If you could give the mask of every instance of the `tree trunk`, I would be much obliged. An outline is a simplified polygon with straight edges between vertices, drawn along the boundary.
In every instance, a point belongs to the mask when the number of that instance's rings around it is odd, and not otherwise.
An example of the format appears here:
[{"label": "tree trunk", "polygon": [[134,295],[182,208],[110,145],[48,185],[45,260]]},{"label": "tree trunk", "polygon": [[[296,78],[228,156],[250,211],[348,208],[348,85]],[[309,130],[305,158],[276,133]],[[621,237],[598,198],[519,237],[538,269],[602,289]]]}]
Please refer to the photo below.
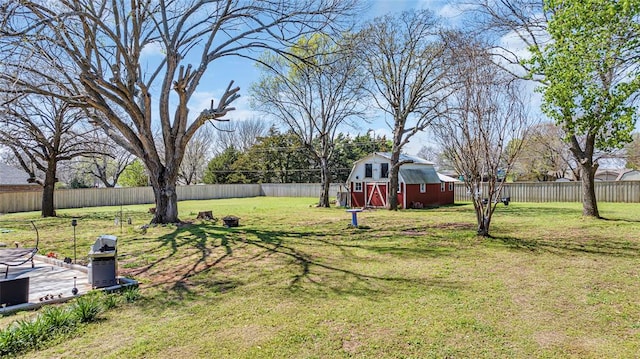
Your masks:
[{"label": "tree trunk", "polygon": [[583,194],[583,216],[596,218],[600,218],[597,206],[597,200],[595,194],[595,174],[599,165],[593,161],[593,156],[595,148],[595,143],[596,133],[590,132],[586,137],[584,146],[584,150],[580,147],[580,143],[575,135],[570,137],[570,149],[580,168]]},{"label": "tree trunk", "polygon": [[598,164],[594,165],[588,162],[581,165],[582,169],[582,179],[581,177],[583,196],[583,216],[598,218],[600,218],[597,203],[595,192],[595,174],[597,170]]},{"label": "tree trunk", "polygon": [[47,168],[43,185],[42,201],[41,212],[41,217],[56,217],[54,199],[54,194],[56,179],[56,171],[57,163],[50,163]]},{"label": "tree trunk", "polygon": [[154,217],[150,223],[162,224],[167,223],[179,223],[177,201],[176,182],[176,178],[171,179],[166,177],[162,174],[155,174],[151,173],[151,180],[155,198],[155,203],[156,207]]},{"label": "tree trunk", "polygon": [[399,161],[400,153],[398,150],[397,153],[392,153],[391,160],[390,179],[388,191],[388,205],[389,210],[398,210],[398,200],[397,196],[399,185],[399,168],[400,170]]},{"label": "tree trunk", "polygon": [[330,190],[331,176],[328,164],[328,160],[326,158],[322,158],[320,163],[321,171],[321,187],[322,187],[318,205],[318,207],[323,207],[328,208],[330,207],[329,190]]},{"label": "tree trunk", "polygon": [[[478,212],[477,219],[478,224],[477,235],[485,237],[490,237],[489,232],[490,224],[491,220],[491,216],[484,213],[482,209],[481,208]],[[490,202],[488,205],[491,206]]]}]

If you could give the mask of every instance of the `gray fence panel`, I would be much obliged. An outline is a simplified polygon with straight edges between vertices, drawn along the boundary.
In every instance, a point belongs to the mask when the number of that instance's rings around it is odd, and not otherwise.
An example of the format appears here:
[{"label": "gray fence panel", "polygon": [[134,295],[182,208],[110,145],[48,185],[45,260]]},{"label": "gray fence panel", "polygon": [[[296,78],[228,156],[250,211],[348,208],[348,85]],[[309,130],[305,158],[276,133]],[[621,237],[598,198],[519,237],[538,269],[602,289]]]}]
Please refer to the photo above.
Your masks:
[{"label": "gray fence panel", "polygon": [[[514,183],[506,183],[503,193],[510,196],[512,201],[521,202],[581,202],[583,198],[582,187],[581,182],[518,182]],[[596,198],[600,202],[613,202],[640,203],[640,181],[621,181],[601,182],[599,181],[595,183]],[[454,196],[456,201],[471,201],[471,196],[463,183],[456,183]],[[482,186],[482,192],[486,194],[487,188],[486,184]]]},{"label": "gray fence panel", "polygon": [[[239,198],[263,196],[276,197],[319,197],[321,189],[320,184],[253,184],[177,186],[178,200],[198,200],[222,198]],[[63,190],[55,190],[55,205],[56,209],[141,204],[153,204],[154,198],[151,187],[137,187],[133,188],[102,188]],[[505,183],[504,194],[510,196],[512,201],[521,202],[582,202],[581,182],[552,182],[520,183]],[[615,202],[640,203],[640,181],[620,181],[618,182],[596,182],[596,195],[599,202]],[[0,213],[9,213],[41,210],[41,192],[26,192],[0,193]],[[455,201],[470,201],[471,197],[463,183],[455,183]],[[347,190],[342,184],[332,184],[330,188],[330,198],[333,199],[338,192]],[[482,190],[486,194],[486,187]]]}]

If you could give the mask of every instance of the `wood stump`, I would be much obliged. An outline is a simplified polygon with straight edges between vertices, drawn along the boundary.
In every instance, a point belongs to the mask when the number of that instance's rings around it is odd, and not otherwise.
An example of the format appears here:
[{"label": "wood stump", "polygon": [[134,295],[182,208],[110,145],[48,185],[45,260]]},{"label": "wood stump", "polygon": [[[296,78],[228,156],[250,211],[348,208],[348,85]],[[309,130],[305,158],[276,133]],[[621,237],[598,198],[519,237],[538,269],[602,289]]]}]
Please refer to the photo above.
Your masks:
[{"label": "wood stump", "polygon": [[214,219],[212,211],[203,211],[199,212],[196,218],[196,219],[207,220],[212,220]]}]

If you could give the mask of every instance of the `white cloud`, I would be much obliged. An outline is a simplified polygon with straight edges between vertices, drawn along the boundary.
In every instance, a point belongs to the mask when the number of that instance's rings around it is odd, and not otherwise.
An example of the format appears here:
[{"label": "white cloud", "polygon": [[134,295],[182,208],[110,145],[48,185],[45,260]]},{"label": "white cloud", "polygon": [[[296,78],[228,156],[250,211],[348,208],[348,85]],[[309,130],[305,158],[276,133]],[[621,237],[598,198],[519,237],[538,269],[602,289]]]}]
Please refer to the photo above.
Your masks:
[{"label": "white cloud", "polygon": [[433,9],[438,16],[448,21],[449,23],[454,24],[461,20],[463,16],[468,11],[474,8],[476,5],[468,4],[456,4],[448,3],[437,10]]},{"label": "white cloud", "polygon": [[159,42],[153,42],[151,43],[146,45],[142,48],[141,53],[141,57],[144,58],[154,57],[158,56],[162,56],[166,55],[164,50]]}]

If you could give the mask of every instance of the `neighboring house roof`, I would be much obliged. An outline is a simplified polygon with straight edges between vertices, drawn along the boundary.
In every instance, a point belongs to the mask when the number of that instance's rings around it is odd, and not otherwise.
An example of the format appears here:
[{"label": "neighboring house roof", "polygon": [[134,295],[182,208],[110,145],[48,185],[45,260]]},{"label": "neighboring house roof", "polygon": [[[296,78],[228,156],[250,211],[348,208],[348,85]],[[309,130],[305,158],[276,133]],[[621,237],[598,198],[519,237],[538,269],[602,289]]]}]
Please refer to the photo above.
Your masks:
[{"label": "neighboring house roof", "polygon": [[616,180],[617,181],[640,181],[640,171],[638,170],[628,170],[621,173],[620,174]]},{"label": "neighboring house roof", "polygon": [[439,173],[438,174],[439,180],[442,182],[461,182],[461,181],[455,178]]},{"label": "neighboring house roof", "polygon": [[30,177],[28,173],[24,171],[7,165],[3,163],[0,163],[0,185],[25,185],[32,184],[27,181]]}]

